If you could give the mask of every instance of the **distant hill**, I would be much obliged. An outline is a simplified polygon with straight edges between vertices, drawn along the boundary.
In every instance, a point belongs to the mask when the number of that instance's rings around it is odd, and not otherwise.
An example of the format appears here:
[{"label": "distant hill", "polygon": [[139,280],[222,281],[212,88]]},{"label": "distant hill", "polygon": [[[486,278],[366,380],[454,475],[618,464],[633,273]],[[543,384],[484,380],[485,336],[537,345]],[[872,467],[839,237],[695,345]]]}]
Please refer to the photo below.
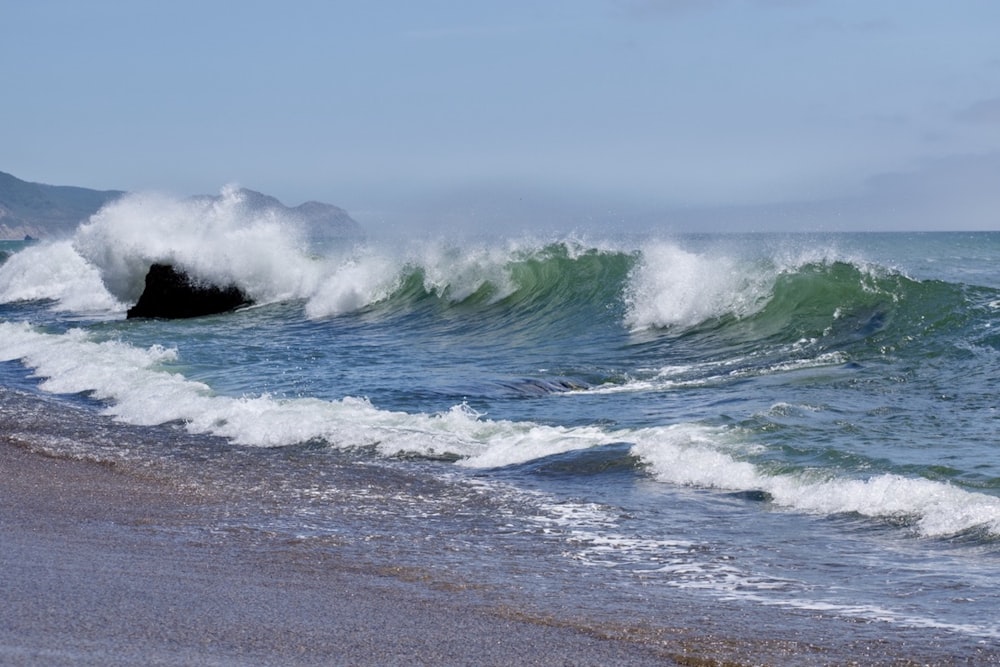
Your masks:
[{"label": "distant hill", "polygon": [[27,236],[42,238],[70,232],[82,221],[86,219],[107,203],[125,194],[121,191],[101,191],[69,186],[56,186],[23,181],[7,173],[0,172],[0,239],[22,239]]},{"label": "distant hill", "polygon": [[[309,201],[295,207],[288,207],[274,197],[252,190],[241,188],[237,191],[246,210],[256,212],[272,211],[282,218],[301,222],[311,242],[320,242],[338,239],[356,239],[364,236],[362,228],[345,210],[330,204],[313,201]],[[191,198],[196,200],[219,201],[222,195],[200,195]]]},{"label": "distant hill", "polygon": [[[43,238],[72,233],[80,223],[86,220],[108,203],[128,193],[116,190],[101,191],[69,186],[56,186],[24,181],[0,171],[0,240],[20,240],[26,237]],[[255,211],[273,211],[282,216],[302,223],[313,241],[363,237],[362,228],[346,211],[333,205],[312,201],[293,207],[287,207],[275,198],[252,190],[241,189],[239,193],[248,209]],[[191,199],[217,200],[219,196],[199,195]]]}]

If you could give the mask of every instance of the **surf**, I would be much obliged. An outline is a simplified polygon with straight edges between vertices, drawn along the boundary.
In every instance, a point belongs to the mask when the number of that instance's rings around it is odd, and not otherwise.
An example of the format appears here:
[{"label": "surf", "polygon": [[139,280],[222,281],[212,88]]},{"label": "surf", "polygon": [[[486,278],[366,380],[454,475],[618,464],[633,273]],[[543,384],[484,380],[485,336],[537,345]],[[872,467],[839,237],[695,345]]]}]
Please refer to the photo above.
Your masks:
[{"label": "surf", "polygon": [[814,473],[771,473],[746,458],[760,447],[741,438],[739,429],[684,423],[637,429],[606,428],[598,425],[572,427],[489,419],[462,403],[440,413],[409,413],[379,409],[367,399],[349,396],[334,401],[311,398],[282,399],[266,395],[232,397],[216,394],[207,384],[187,379],[174,368],[180,360],[177,350],[155,345],[144,349],[113,340],[95,341],[78,328],[62,334],[41,333],[26,323],[0,323],[0,360],[19,361],[32,369],[45,391],[57,394],[86,394],[103,403],[103,414],[136,425],[182,424],[189,432],[215,435],[249,447],[284,447],[316,441],[335,448],[369,449],[384,457],[417,456],[431,460],[451,460],[464,467],[487,469],[515,466],[561,453],[581,452],[618,443],[630,443],[631,453],[659,482],[709,489],[763,493],[769,503],[796,511],[832,515],[852,513],[883,520],[903,520],[921,535],[938,538],[979,528],[1000,539],[1000,498],[964,490],[947,483],[883,472],[866,478],[845,478],[832,470],[819,477]]}]

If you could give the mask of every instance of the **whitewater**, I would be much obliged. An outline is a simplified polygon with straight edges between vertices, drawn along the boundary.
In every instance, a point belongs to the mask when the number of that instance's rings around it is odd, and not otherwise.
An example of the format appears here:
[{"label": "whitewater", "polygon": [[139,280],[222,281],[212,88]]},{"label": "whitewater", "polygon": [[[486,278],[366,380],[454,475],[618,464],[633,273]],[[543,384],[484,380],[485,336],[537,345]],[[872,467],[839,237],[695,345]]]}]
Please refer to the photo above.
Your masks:
[{"label": "whitewater", "polygon": [[[240,514],[239,529],[353,547],[367,558],[446,572],[456,580],[515,586],[540,600],[559,594],[599,616],[651,618],[683,599],[723,607],[752,627],[777,611],[806,623],[830,617],[854,632],[897,632],[950,649],[1000,643],[1000,421],[995,394],[1000,368],[1000,233],[717,235],[586,235],[314,241],[295,221],[249,207],[235,187],[215,198],[181,199],[155,194],[129,194],[83,222],[71,237],[40,242],[0,242],[0,393],[4,412],[24,428],[6,435],[37,443],[51,454],[162,468],[191,483],[231,487],[234,498],[269,493],[274,511]],[[151,263],[171,263],[208,282],[239,285],[255,304],[235,312],[188,320],[125,320]]]}]

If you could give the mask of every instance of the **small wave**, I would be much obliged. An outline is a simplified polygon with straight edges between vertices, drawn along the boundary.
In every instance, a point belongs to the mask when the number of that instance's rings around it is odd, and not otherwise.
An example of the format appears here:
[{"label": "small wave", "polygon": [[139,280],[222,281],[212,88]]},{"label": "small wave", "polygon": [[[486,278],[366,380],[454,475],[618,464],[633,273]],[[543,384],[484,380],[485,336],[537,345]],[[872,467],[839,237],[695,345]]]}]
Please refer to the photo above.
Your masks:
[{"label": "small wave", "polygon": [[66,394],[88,393],[107,404],[104,413],[131,424],[151,425],[175,422],[184,423],[191,432],[217,435],[247,446],[278,447],[319,440],[340,448],[374,447],[383,456],[461,457],[471,466],[490,467],[519,462],[554,453],[588,447],[607,438],[598,428],[568,428],[486,420],[464,404],[436,414],[413,414],[376,409],[367,399],[348,397],[333,402],[311,398],[281,399],[269,396],[233,397],[214,394],[208,386],[171,371],[169,363],[177,361],[176,351],[154,346],[146,350],[116,341],[94,342],[79,328],[63,334],[40,333],[27,324],[0,322],[0,360],[19,360],[43,379],[42,390]]},{"label": "small wave", "polygon": [[531,397],[580,391],[585,391],[589,389],[589,385],[584,381],[561,377],[559,378],[522,378],[496,381],[496,384],[514,394]]},{"label": "small wave", "polygon": [[767,354],[761,359],[752,354],[744,356],[680,366],[667,366],[645,374],[641,377],[629,377],[616,382],[583,387],[579,387],[579,391],[596,394],[607,394],[653,392],[716,385],[734,380],[814,369],[819,369],[842,366],[849,362],[846,354],[840,351],[824,352],[799,358],[791,357],[786,350],[781,361],[772,361],[773,354]]},{"label": "small wave", "polygon": [[463,467],[494,468],[519,464],[562,453],[632,442],[631,454],[641,460],[658,480],[675,484],[739,491],[764,491],[775,505],[799,511],[828,515],[851,513],[873,518],[901,520],[926,536],[952,535],[978,527],[1000,536],[1000,498],[966,491],[943,482],[884,474],[863,480],[832,477],[823,479],[791,474],[772,475],[737,456],[742,446],[732,430],[693,424],[679,424],[635,430],[610,430],[597,426],[567,427],[487,419],[464,404],[436,414],[414,414],[377,409],[367,399],[348,397],[333,401],[310,398],[278,399],[270,396],[232,397],[215,395],[208,386],[171,371],[178,352],[158,346],[143,349],[116,341],[93,342],[81,329],[61,334],[40,333],[27,324],[0,322],[0,360],[20,360],[43,379],[41,388],[52,393],[88,393],[107,404],[103,412],[128,423],[146,425],[181,422],[192,432],[218,435],[247,446],[278,447],[319,440],[339,448],[373,447],[382,456],[414,455],[431,458],[456,459]]},{"label": "small wave", "polygon": [[891,520],[913,525],[920,535],[931,537],[951,536],[976,528],[984,528],[994,535],[1000,535],[1000,498],[964,490],[947,483],[886,473],[866,479],[829,478],[816,479],[806,475],[770,475],[748,462],[739,460],[708,442],[665,441],[657,430],[637,433],[633,453],[647,464],[656,478],[669,483],[737,491],[755,490],[764,492],[775,505],[799,511],[824,515],[855,514],[870,518]]},{"label": "small wave", "polygon": [[813,263],[780,272],[775,278],[770,297],[764,308],[754,315],[750,324],[757,336],[803,339],[846,336],[863,337],[871,335],[882,329],[902,304],[919,291],[919,283],[902,275],[874,267],[841,261],[817,264]]}]

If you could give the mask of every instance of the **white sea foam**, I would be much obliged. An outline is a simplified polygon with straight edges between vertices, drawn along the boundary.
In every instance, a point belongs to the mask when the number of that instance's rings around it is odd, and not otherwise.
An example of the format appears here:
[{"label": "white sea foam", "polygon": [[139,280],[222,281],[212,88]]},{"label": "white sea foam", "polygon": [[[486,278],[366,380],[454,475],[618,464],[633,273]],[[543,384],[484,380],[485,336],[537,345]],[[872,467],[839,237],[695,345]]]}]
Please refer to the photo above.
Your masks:
[{"label": "white sea foam", "polygon": [[399,288],[402,278],[398,262],[389,256],[366,251],[358,256],[330,266],[306,304],[305,309],[307,317],[314,319],[334,316],[355,311],[387,298]]},{"label": "white sea foam", "polygon": [[152,263],[170,263],[209,283],[238,285],[256,301],[267,302],[306,297],[314,293],[322,277],[330,272],[329,266],[310,255],[297,220],[287,219],[273,210],[256,209],[246,204],[244,192],[235,187],[226,187],[219,198],[179,199],[154,193],[129,194],[105,206],[80,227],[69,241],[45,242],[13,254],[0,268],[0,301],[54,299],[55,309],[82,312],[106,311],[118,312],[137,300],[143,289],[145,276]]},{"label": "white sea foam", "polygon": [[412,262],[424,268],[424,290],[454,302],[460,302],[475,293],[485,285],[490,284],[495,290],[494,299],[503,298],[515,289],[507,266],[515,253],[514,248],[498,246],[456,247],[435,242],[421,244],[414,248]]},{"label": "white sea foam", "polygon": [[26,323],[0,322],[0,360],[20,360],[43,379],[42,389],[56,393],[90,392],[95,398],[108,402],[105,413],[133,424],[157,424],[175,421],[184,422],[191,431],[218,435],[249,446],[283,446],[320,439],[338,447],[374,446],[386,457],[407,453],[428,456],[446,455],[464,457],[466,465],[483,467],[518,463],[543,456],[606,442],[609,437],[598,429],[572,429],[511,422],[486,420],[463,404],[437,414],[412,414],[376,409],[367,399],[347,397],[335,402],[311,398],[279,399],[270,396],[234,397],[215,395],[208,386],[170,371],[168,363],[176,360],[176,351],[157,347],[142,349],[115,341],[94,342],[81,329],[58,335],[38,332]]},{"label": "white sea foam", "polygon": [[[876,280],[896,270],[878,266],[855,254],[845,254],[834,247],[821,246],[805,248],[785,245],[770,248],[767,254],[748,257],[731,247],[693,251],[671,242],[651,241],[642,246],[639,260],[632,271],[624,295],[626,306],[625,324],[634,332],[652,328],[686,329],[720,317],[746,318],[755,314],[765,307],[773,296],[774,287],[780,276],[797,272],[808,265],[830,265],[836,262],[849,263],[861,272],[860,290],[877,293]],[[830,314],[832,320],[840,317],[841,312],[836,308]]]},{"label": "white sea foam", "polygon": [[461,302],[488,284],[493,288],[492,299],[499,299],[511,293],[513,287],[508,268],[510,250],[501,247],[458,248],[439,242],[412,243],[404,248],[370,247],[358,252],[351,258],[329,265],[315,292],[310,295],[306,307],[307,316],[314,319],[338,315],[360,309],[388,298],[402,286],[407,273],[419,271],[422,275],[422,287],[424,291],[451,302]]},{"label": "white sea foam", "polygon": [[31,246],[12,256],[0,266],[0,302],[8,302],[34,300],[53,300],[57,310],[80,312],[122,311],[126,307],[106,290],[96,267],[84,260],[73,248],[71,242],[63,240]]},{"label": "white sea foam", "polygon": [[870,621],[896,624],[908,627],[934,629],[981,637],[1000,638],[1000,625],[990,624],[988,618],[984,619],[985,623],[953,623],[932,618],[896,611],[877,605],[861,605],[805,598],[776,598],[758,594],[752,590],[732,591],[727,597],[735,599],[746,600],[769,606],[777,606],[863,619]]},{"label": "white sea foam", "polygon": [[621,442],[632,443],[632,453],[646,463],[657,479],[673,484],[732,490],[764,490],[776,504],[793,510],[822,514],[853,513],[871,517],[906,518],[925,536],[949,535],[980,526],[1000,535],[1000,498],[969,492],[942,482],[884,474],[865,479],[819,478],[788,474],[772,475],[740,457],[748,453],[735,431],[690,423],[631,430],[608,430],[598,426],[567,427],[487,419],[463,404],[438,414],[412,414],[378,409],[365,399],[349,397],[334,401],[311,398],[280,399],[269,396],[235,397],[215,395],[208,386],[171,371],[178,352],[157,346],[145,349],[114,341],[95,342],[79,329],[63,334],[40,333],[27,324],[0,322],[0,360],[20,360],[44,380],[41,388],[56,393],[88,392],[107,403],[105,413],[133,424],[185,423],[190,431],[217,435],[248,446],[274,447],[321,439],[334,447],[374,447],[383,455],[456,456],[462,465],[472,467],[508,466],[565,452]]},{"label": "white sea foam", "polygon": [[[535,256],[551,242],[527,239],[490,244],[471,245],[459,247],[445,240],[412,241],[401,247],[368,247],[341,263],[330,266],[306,304],[306,316],[315,319],[343,314],[377,303],[391,296],[409,275],[420,275],[422,291],[450,303],[459,303],[485,289],[491,302],[496,302],[514,293],[518,287],[511,272],[511,265],[521,260]],[[564,241],[559,246],[572,258],[577,258],[593,247],[574,241]]]},{"label": "white sea foam", "polygon": [[527,241],[460,247],[443,240],[410,242],[400,245],[323,247],[324,256],[314,255],[299,221],[274,209],[254,207],[246,192],[234,186],[225,187],[219,197],[181,198],[150,192],[129,194],[107,205],[78,228],[70,241],[43,243],[14,254],[0,268],[0,301],[51,299],[58,310],[120,312],[139,298],[151,263],[171,263],[206,283],[239,285],[254,301],[266,303],[294,299],[305,299],[307,316],[316,319],[354,311],[391,297],[408,275],[421,273],[424,291],[451,302],[461,302],[487,285],[494,300],[507,296],[514,290],[509,263],[544,246]]},{"label": "white sea foam", "polygon": [[902,519],[913,522],[920,534],[927,536],[945,536],[976,528],[984,528],[1000,536],[1000,498],[964,490],[947,483],[886,473],[866,479],[831,478],[821,479],[803,475],[769,475],[751,463],[740,460],[709,442],[673,442],[665,439],[655,429],[651,432],[637,432],[632,452],[648,464],[656,478],[670,483],[728,490],[760,490],[768,493],[776,505],[799,511],[826,515],[853,513],[874,518]]},{"label": "white sea foam", "polygon": [[[216,434],[249,446],[282,446],[320,439],[339,447],[375,446],[385,456],[409,453],[426,456],[457,456],[466,467],[494,467],[511,465],[569,451],[588,448],[618,441],[618,434],[595,427],[565,427],[486,419],[464,404],[436,414],[412,414],[378,409],[365,399],[348,397],[334,402],[311,398],[280,399],[269,396],[233,397],[215,395],[208,386],[170,371],[169,363],[176,360],[176,351],[157,347],[142,349],[116,341],[94,342],[81,329],[58,335],[38,332],[24,322],[0,324],[0,360],[21,360],[43,379],[42,388],[55,393],[89,392],[96,398],[108,402],[105,413],[134,424],[156,424],[180,420],[193,432]],[[663,433],[680,433],[685,427],[667,427]]]},{"label": "white sea foam", "polygon": [[294,220],[285,219],[272,210],[258,210],[246,205],[244,192],[235,187],[226,187],[219,198],[178,199],[153,193],[127,195],[103,208],[78,230],[73,240],[73,247],[79,255],[98,270],[107,289],[122,302],[134,302],[142,291],[145,275],[151,263],[172,263],[203,280],[219,284],[237,284],[259,302],[299,297],[313,290],[318,279],[318,266],[309,260],[300,228]]},{"label": "white sea foam", "polygon": [[647,244],[643,249],[641,258],[633,270],[625,297],[627,306],[626,323],[633,331],[654,327],[671,327],[688,328],[710,319],[727,315],[743,317],[753,313],[762,306],[773,282],[774,272],[758,271],[725,255],[699,254],[685,250],[674,244],[662,242]]}]

